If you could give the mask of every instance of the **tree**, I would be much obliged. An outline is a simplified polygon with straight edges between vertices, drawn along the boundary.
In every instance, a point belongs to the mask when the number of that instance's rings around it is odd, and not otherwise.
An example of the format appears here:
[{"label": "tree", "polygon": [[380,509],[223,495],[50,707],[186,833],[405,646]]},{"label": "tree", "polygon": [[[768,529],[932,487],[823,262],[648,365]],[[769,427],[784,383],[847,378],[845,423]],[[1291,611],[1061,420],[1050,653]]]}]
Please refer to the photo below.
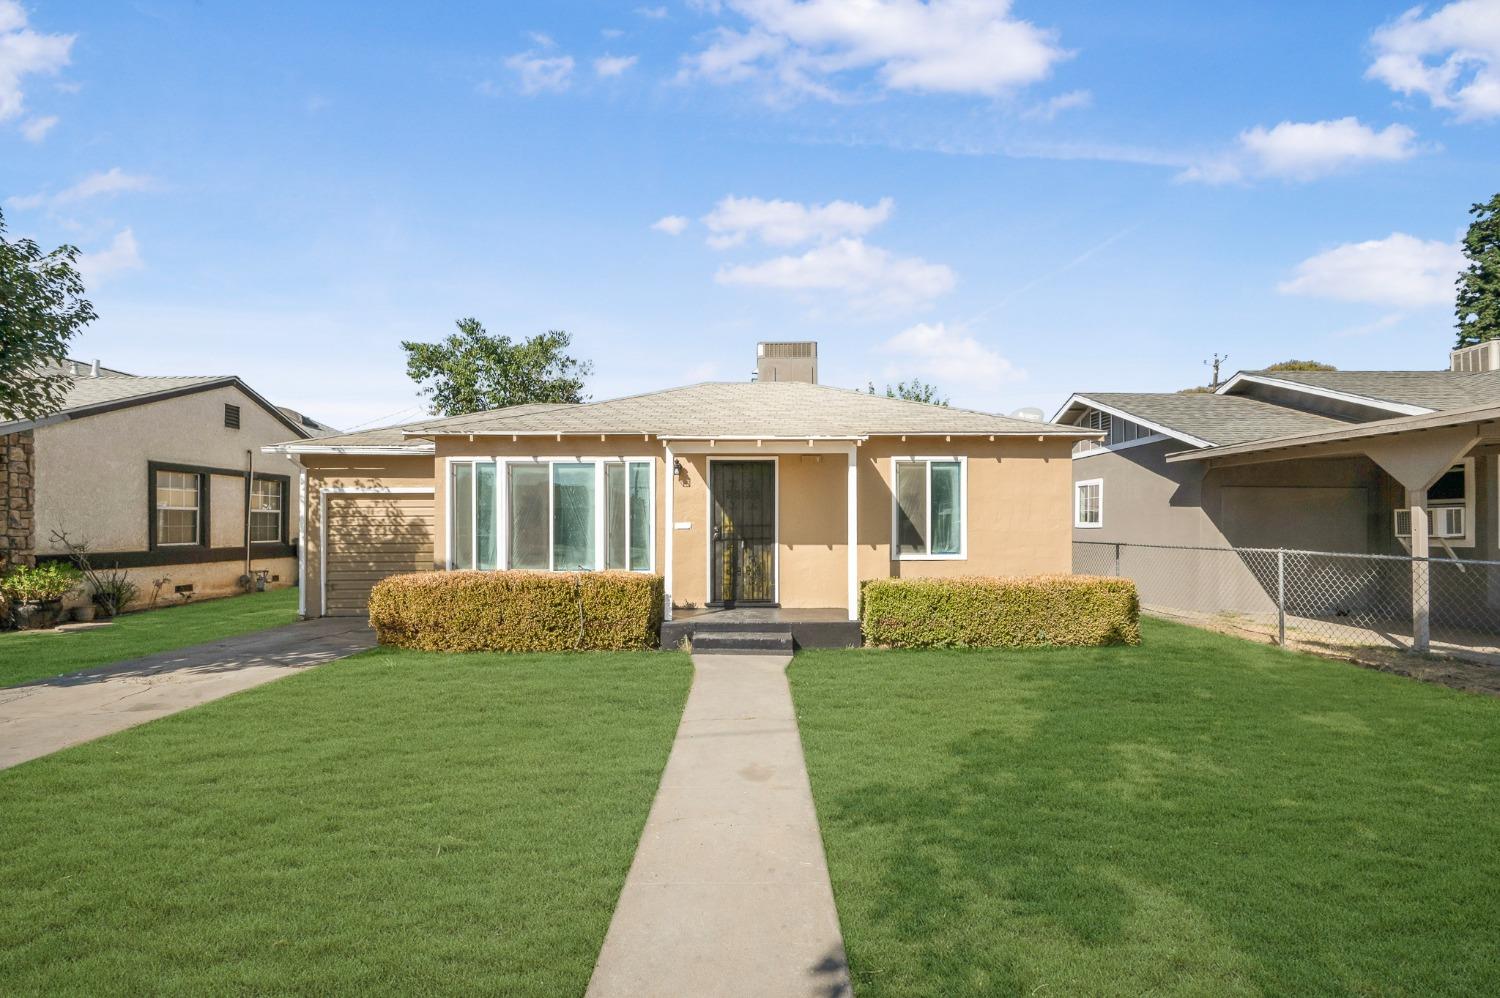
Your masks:
[{"label": "tree", "polygon": [[1270,365],[1263,370],[1270,372],[1283,371],[1287,372],[1304,371],[1337,371],[1335,366],[1316,361],[1291,359]]},{"label": "tree", "polygon": [[[884,396],[889,398],[937,405],[947,407],[950,401],[945,397],[939,397],[939,391],[934,385],[914,379],[910,382],[898,382],[894,387],[889,384],[885,385]],[[867,393],[871,395],[879,394],[872,381],[867,386]]]},{"label": "tree", "polygon": [[33,239],[6,240],[3,214],[0,214],[0,419],[36,419],[61,409],[71,379],[61,371],[69,341],[97,316],[91,304],[83,296],[85,288],[76,266],[78,250],[69,244],[44,253]]},{"label": "tree", "polygon": [[1500,193],[1485,203],[1472,205],[1470,213],[1474,218],[1463,241],[1462,251],[1469,263],[1457,279],[1456,316],[1457,346],[1462,347],[1500,338]]},{"label": "tree", "polygon": [[477,319],[467,318],[457,321],[458,332],[437,343],[403,341],[408,375],[422,386],[421,393],[430,397],[434,414],[450,416],[527,403],[576,403],[584,401],[582,379],[592,373],[592,363],[575,359],[564,352],[572,340],[567,332],[555,330],[515,343],[507,336],[491,336]]}]

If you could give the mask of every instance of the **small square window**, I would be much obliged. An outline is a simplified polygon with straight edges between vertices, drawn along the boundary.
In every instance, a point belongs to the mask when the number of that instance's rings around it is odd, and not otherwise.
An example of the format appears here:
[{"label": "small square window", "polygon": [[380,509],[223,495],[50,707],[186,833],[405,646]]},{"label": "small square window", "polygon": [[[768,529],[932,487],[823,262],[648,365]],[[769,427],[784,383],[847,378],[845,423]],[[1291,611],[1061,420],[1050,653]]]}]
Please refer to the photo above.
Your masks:
[{"label": "small square window", "polygon": [[226,403],[224,406],[224,427],[237,430],[241,428],[241,411],[240,406]]}]

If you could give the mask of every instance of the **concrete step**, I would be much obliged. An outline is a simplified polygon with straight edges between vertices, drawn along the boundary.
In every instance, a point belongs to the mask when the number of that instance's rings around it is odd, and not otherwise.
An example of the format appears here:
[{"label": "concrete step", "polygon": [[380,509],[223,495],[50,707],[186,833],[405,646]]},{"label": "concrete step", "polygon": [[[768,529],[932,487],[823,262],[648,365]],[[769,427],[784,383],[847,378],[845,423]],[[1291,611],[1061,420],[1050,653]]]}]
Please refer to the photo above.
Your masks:
[{"label": "concrete step", "polygon": [[793,654],[794,644],[790,629],[776,632],[760,631],[738,631],[704,630],[695,632],[691,640],[692,652],[703,654]]}]

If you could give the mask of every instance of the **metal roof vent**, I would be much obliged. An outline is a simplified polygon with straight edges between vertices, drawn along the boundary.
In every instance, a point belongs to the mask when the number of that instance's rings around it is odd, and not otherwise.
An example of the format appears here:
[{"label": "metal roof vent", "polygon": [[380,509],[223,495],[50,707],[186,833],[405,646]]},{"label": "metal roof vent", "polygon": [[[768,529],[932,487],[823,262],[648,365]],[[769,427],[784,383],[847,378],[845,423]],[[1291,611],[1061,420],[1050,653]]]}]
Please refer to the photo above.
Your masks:
[{"label": "metal roof vent", "polygon": [[1500,340],[1491,340],[1450,351],[1450,370],[1454,372],[1480,372],[1500,370]]},{"label": "metal roof vent", "polygon": [[756,381],[786,381],[816,384],[817,380],[817,343],[812,341],[763,342],[757,344]]}]

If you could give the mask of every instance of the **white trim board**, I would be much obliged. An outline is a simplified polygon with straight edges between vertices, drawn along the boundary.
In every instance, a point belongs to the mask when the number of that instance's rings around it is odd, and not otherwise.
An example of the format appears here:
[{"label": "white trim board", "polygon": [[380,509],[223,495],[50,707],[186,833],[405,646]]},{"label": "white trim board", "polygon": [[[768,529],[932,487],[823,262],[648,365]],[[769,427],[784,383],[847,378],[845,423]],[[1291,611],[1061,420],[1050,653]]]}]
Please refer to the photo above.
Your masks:
[{"label": "white trim board", "polygon": [[1179,430],[1176,430],[1125,410],[1096,401],[1085,395],[1073,394],[1059,411],[1059,416],[1077,402],[1125,420],[1139,424],[1159,434],[1171,437],[1198,448],[1210,448],[1217,446],[1211,442]]},{"label": "white trim board", "polygon": [[1420,415],[1437,411],[1430,408],[1397,402],[1325,388],[1313,386],[1293,381],[1238,372],[1216,390],[1214,394],[1223,395],[1228,394],[1231,388],[1243,382],[1266,385],[1324,398],[1360,405],[1406,415]]},{"label": "white trim board", "polygon": [[1139,446],[1162,442],[1171,439],[1164,434],[1154,433],[1152,435],[1113,445],[1102,445],[1086,451],[1074,453],[1072,458],[1076,461],[1099,455],[1117,452]]}]

